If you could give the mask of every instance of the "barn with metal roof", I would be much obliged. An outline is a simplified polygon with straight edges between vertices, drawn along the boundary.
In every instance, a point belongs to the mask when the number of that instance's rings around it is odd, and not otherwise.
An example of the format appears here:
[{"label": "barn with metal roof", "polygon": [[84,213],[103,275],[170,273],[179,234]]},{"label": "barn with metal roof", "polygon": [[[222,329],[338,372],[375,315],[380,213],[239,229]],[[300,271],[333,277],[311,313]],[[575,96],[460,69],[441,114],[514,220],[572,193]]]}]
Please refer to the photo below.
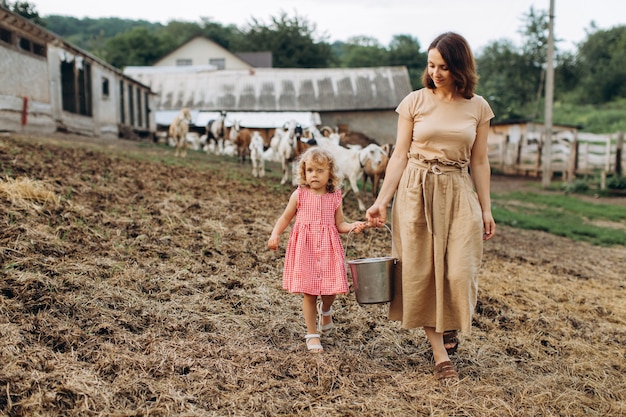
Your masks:
[{"label": "barn with metal roof", "polygon": [[161,112],[171,112],[186,107],[196,111],[261,112],[318,112],[321,118],[321,124],[362,132],[380,142],[390,142],[394,140],[397,117],[395,109],[398,104],[411,90],[407,67],[339,68],[311,69],[277,68],[255,68],[244,70],[220,70],[206,66],[159,67],[126,67],[125,74],[149,86],[156,95],[155,101],[157,116]]}]

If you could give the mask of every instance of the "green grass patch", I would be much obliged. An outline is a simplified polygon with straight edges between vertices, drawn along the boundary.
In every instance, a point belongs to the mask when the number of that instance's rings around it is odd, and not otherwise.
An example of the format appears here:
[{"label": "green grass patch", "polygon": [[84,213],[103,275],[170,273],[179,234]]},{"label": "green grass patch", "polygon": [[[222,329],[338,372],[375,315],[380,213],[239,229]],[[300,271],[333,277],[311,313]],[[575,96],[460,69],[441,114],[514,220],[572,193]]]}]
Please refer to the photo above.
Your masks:
[{"label": "green grass patch", "polygon": [[497,223],[504,224],[519,228],[544,231],[553,234],[570,238],[579,241],[585,241],[598,245],[626,245],[626,210],[623,206],[607,204],[598,204],[585,201],[567,195],[524,192],[512,192],[493,196],[492,212]]}]

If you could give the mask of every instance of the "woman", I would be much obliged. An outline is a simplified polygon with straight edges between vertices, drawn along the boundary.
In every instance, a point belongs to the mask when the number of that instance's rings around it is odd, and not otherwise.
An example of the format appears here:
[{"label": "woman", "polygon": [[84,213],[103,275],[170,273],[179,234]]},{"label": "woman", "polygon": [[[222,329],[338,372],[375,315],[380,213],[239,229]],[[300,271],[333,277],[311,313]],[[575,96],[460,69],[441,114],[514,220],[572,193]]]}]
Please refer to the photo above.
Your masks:
[{"label": "woman", "polygon": [[496,226],[490,208],[490,168],[487,151],[487,139],[490,121],[494,115],[488,103],[474,92],[478,78],[473,55],[467,41],[459,34],[448,32],[437,37],[428,48],[428,63],[422,78],[425,87],[409,94],[399,105],[395,112],[399,113],[395,149],[388,164],[382,188],[376,200],[365,214],[370,225],[379,226],[386,224],[387,208],[397,190],[392,209],[393,255],[399,259],[395,273],[394,299],[390,304],[389,319],[402,321],[402,328],[423,327],[432,347],[435,365],[435,377],[442,382],[459,379],[444,344],[444,331],[456,329],[469,333],[477,296],[477,277],[482,257],[482,242],[494,236]]}]

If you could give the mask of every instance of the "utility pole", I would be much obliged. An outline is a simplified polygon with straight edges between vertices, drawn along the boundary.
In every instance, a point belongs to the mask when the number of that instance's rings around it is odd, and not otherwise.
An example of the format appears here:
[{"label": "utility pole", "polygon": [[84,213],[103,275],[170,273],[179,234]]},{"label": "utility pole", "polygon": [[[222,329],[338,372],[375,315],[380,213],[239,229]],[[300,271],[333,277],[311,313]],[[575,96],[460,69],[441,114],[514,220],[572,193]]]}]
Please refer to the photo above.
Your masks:
[{"label": "utility pole", "polygon": [[554,75],[554,6],[555,0],[550,0],[549,23],[549,31],[548,40],[546,78],[545,95],[545,115],[544,138],[542,150],[543,162],[543,173],[542,182],[543,188],[548,188],[550,185],[552,173],[551,165],[553,118]]}]

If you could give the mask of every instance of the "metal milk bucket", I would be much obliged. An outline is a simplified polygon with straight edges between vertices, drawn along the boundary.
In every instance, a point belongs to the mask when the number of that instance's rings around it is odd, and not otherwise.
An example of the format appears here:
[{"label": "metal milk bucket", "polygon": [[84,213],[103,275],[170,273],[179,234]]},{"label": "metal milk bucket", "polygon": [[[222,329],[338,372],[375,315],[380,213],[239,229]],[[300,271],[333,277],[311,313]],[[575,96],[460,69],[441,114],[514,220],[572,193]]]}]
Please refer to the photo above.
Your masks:
[{"label": "metal milk bucket", "polygon": [[[359,304],[377,304],[386,303],[392,300],[393,296],[394,269],[398,259],[391,257],[377,257],[375,258],[366,258],[347,261],[351,273],[356,299]],[[385,224],[385,226],[391,235],[391,230]],[[346,242],[346,253],[348,245]],[[349,242],[350,232],[347,241]]]}]

